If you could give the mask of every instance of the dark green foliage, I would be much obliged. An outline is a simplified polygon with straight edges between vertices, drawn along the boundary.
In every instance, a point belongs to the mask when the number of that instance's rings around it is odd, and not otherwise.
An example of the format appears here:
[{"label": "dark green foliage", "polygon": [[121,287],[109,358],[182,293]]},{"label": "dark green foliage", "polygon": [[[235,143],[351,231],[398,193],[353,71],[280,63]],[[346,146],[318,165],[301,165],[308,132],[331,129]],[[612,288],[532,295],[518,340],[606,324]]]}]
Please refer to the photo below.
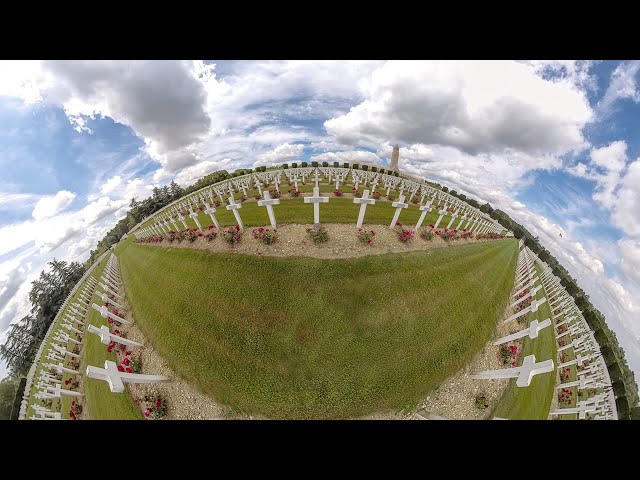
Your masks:
[{"label": "dark green foliage", "polygon": [[362,168],[363,171],[368,171],[368,165],[363,165]]},{"label": "dark green foliage", "polygon": [[318,167],[318,165],[319,165],[317,161],[312,161],[311,163],[312,167]]},{"label": "dark green foliage", "polygon": [[352,167],[354,169],[359,169],[359,164],[353,164]]},{"label": "dark green foliage", "polygon": [[298,164],[296,162],[292,162],[292,168],[298,168]]},{"label": "dark green foliage", "polygon": [[340,166],[339,162],[335,161],[333,163],[334,168],[339,168],[339,164]]},{"label": "dark green foliage", "polygon": [[372,172],[377,172],[377,167],[373,166],[372,168]]},{"label": "dark green foliage", "polygon": [[324,161],[323,163],[322,161],[322,165],[323,167],[327,167],[329,166],[328,162]]},{"label": "dark green foliage", "polygon": [[302,161],[304,162],[301,163],[301,167],[304,168],[308,166],[307,162]]},{"label": "dark green foliage", "polygon": [[343,168],[349,168],[349,164],[348,162],[344,162],[343,164]]}]

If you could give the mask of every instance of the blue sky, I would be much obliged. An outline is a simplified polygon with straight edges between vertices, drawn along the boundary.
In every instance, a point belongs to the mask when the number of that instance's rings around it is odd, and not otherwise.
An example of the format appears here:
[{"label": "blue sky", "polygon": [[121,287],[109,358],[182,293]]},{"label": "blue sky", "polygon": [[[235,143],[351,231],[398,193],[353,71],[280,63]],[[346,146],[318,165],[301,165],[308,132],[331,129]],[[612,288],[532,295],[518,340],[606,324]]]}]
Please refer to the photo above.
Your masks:
[{"label": "blue sky", "polygon": [[538,237],[573,275],[616,332],[632,368],[640,373],[640,119],[639,62],[545,61],[506,62],[325,61],[140,61],[8,61],[0,63],[0,333],[30,310],[26,297],[31,282],[51,258],[82,261],[117,220],[124,216],[131,197],[145,198],[153,188],[175,180],[185,187],[211,171],[302,160],[337,161],[360,160],[387,164],[394,143],[400,143],[400,168],[424,176],[503,209]]}]

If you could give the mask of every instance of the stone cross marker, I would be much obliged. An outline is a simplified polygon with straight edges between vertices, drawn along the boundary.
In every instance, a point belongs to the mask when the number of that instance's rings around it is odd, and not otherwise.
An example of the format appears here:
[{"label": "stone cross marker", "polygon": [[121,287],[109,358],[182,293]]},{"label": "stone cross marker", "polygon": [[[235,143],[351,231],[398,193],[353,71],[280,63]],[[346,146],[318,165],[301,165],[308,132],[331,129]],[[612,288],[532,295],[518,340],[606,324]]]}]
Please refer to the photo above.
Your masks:
[{"label": "stone cross marker", "polygon": [[439,211],[439,215],[440,214],[435,224],[434,225],[434,229],[437,229],[440,222],[446,213],[448,212],[445,204],[442,210]]},{"label": "stone cross marker", "polygon": [[459,210],[457,210],[452,216],[450,221],[446,228],[449,229],[456,218],[457,218]]},{"label": "stone cross marker", "polygon": [[125,307],[119,304],[113,300],[111,299],[105,294],[101,292],[96,292],[96,294],[103,300],[101,301],[109,303],[120,309],[125,309]]},{"label": "stone cross marker", "polygon": [[93,302],[92,307],[100,313],[103,318],[111,318],[121,323],[127,324],[131,324],[131,322],[110,312],[109,311],[106,306],[99,306]]},{"label": "stone cross marker", "polygon": [[430,205],[431,205],[431,201],[432,200],[428,201],[426,205],[423,205],[419,207],[421,214],[415,228],[417,231],[421,226],[427,213],[433,210]]},{"label": "stone cross marker", "polygon": [[148,375],[119,372],[114,361],[105,360],[105,369],[92,366],[87,366],[86,373],[87,377],[105,381],[109,384],[110,389],[112,393],[122,393],[124,390],[124,383],[154,383],[165,382],[169,380],[167,376],[153,375]]},{"label": "stone cross marker", "polygon": [[102,283],[97,284],[106,292],[111,294],[122,299],[124,299],[124,297],[111,289],[106,285]]},{"label": "stone cross marker", "polygon": [[329,197],[321,197],[319,193],[319,188],[314,186],[313,192],[313,196],[309,197],[304,197],[304,203],[313,203],[314,207],[314,224],[320,224],[319,205],[321,203],[329,203]]},{"label": "stone cross marker", "polygon": [[276,191],[280,192],[279,191],[279,185],[281,182],[280,178],[279,177],[275,177],[273,181],[275,186]]},{"label": "stone cross marker", "polygon": [[525,308],[511,316],[504,321],[505,323],[516,319],[530,312],[536,312],[539,306],[540,306],[546,302],[546,298],[543,298],[539,300],[532,300],[531,305]]},{"label": "stone cross marker", "polygon": [[198,214],[194,211],[193,210],[191,205],[190,204],[189,209],[190,211],[189,216],[193,219],[196,224],[198,229],[202,232],[202,227],[198,219]]},{"label": "stone cross marker", "polygon": [[206,210],[205,208],[204,213],[208,214],[211,218],[213,222],[215,227],[218,229],[220,228],[219,224],[215,216],[216,209],[205,202]]},{"label": "stone cross marker", "polygon": [[404,195],[400,195],[399,200],[396,202],[392,202],[392,206],[396,208],[396,210],[393,217],[390,225],[389,228],[392,229],[394,228],[399,217],[400,213],[402,209],[408,208],[408,204],[404,202],[405,198]]},{"label": "stone cross marker", "polygon": [[532,339],[538,338],[539,331],[551,325],[551,319],[548,318],[541,322],[538,322],[538,320],[534,320],[530,323],[529,328],[520,331],[510,335],[500,338],[494,342],[494,345],[498,345],[527,336]]},{"label": "stone cross marker", "polygon": [[132,347],[138,347],[143,345],[139,343],[114,334],[110,333],[108,326],[103,325],[99,328],[93,325],[88,325],[88,331],[95,334],[99,336],[101,340],[101,343],[108,345],[112,341]]},{"label": "stone cross marker", "polygon": [[235,200],[233,196],[230,196],[228,200],[230,204],[226,206],[227,211],[228,210],[232,210],[237,223],[240,228],[240,229],[244,229],[244,227],[241,218],[239,214],[238,209],[242,208],[242,205],[240,204],[235,203]]},{"label": "stone cross marker", "polygon": [[360,209],[359,213],[356,227],[359,228],[362,226],[367,206],[367,205],[371,204],[375,204],[375,199],[369,199],[369,190],[364,190],[362,198],[354,198],[354,203],[360,204]]},{"label": "stone cross marker", "polygon": [[[259,195],[262,196],[262,190],[260,182],[258,178],[255,179],[255,184],[258,190]],[[245,194],[246,196],[246,193]]]},{"label": "stone cross marker", "polygon": [[483,371],[469,376],[474,379],[494,379],[517,378],[516,383],[517,387],[524,387],[529,386],[534,376],[540,374],[554,371],[554,363],[551,359],[541,362],[536,363],[535,355],[529,355],[524,358],[522,366],[513,368],[509,368],[497,370]]},{"label": "stone cross marker", "polygon": [[264,199],[257,202],[259,206],[265,206],[268,214],[271,225],[274,230],[278,228],[277,227],[275,217],[273,210],[273,205],[277,205],[280,204],[280,199],[272,199],[270,195],[269,191],[264,191]]},{"label": "stone cross marker", "polygon": [[315,187],[318,188],[319,186],[319,181],[318,172],[316,169],[315,176]]}]

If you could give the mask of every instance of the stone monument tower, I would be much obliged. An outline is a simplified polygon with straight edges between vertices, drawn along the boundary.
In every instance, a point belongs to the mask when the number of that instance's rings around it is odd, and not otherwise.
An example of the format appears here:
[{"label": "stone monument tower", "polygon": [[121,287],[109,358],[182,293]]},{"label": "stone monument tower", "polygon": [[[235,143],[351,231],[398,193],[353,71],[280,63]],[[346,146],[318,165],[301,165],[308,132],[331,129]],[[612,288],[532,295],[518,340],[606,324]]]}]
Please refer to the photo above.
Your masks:
[{"label": "stone monument tower", "polygon": [[398,165],[399,155],[399,145],[396,144],[394,147],[390,164],[390,170],[395,171],[399,171]]}]

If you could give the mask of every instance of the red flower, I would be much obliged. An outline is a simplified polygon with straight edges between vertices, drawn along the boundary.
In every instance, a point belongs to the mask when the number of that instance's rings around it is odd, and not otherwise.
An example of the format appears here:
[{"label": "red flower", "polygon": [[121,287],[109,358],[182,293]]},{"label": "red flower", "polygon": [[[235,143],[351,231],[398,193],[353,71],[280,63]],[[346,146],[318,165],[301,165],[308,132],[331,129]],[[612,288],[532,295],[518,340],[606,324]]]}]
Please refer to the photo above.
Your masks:
[{"label": "red flower", "polygon": [[70,418],[75,420],[76,419],[76,415],[72,412],[70,410],[69,415]]},{"label": "red flower", "polygon": [[122,360],[122,364],[126,366],[129,366],[130,362],[129,358],[125,358]]},{"label": "red flower", "polygon": [[264,228],[263,227],[259,227],[258,230],[259,233],[263,233],[264,232]]},{"label": "red flower", "polygon": [[155,402],[155,406],[159,408],[159,406],[160,408],[162,404],[161,401],[159,401],[159,400]]},{"label": "red flower", "polygon": [[149,412],[147,411],[145,411],[144,414],[145,417],[149,417]]},{"label": "red flower", "polygon": [[127,355],[127,356],[131,354],[131,351],[127,351],[126,350],[125,355]]},{"label": "red flower", "polygon": [[238,225],[235,226],[236,231],[240,231],[238,230],[240,229]]},{"label": "red flower", "polygon": [[124,372],[124,367],[122,365],[118,365],[117,368],[118,371],[120,372]]},{"label": "red flower", "polygon": [[115,334],[119,334],[121,332],[117,329],[115,329],[113,333]]},{"label": "red flower", "polygon": [[204,235],[202,233],[198,233],[198,236],[202,237]]},{"label": "red flower", "polygon": [[131,373],[133,372],[131,368],[129,367],[128,366],[125,370],[126,373]]}]

